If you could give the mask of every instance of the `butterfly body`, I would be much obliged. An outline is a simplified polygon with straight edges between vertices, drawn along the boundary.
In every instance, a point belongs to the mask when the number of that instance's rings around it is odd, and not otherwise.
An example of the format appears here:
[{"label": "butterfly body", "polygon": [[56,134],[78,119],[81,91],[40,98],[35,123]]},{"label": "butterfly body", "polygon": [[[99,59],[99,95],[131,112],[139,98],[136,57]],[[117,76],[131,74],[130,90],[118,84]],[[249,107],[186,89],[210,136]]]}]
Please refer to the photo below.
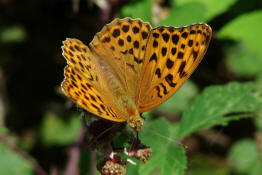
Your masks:
[{"label": "butterfly body", "polygon": [[[107,89],[104,89],[108,95],[115,103],[122,112],[123,118],[125,118],[129,125],[137,130],[141,130],[141,126],[143,125],[143,121],[142,121],[137,107],[135,103],[135,99],[136,98],[125,95],[127,94],[127,89],[122,80],[117,74],[112,67],[112,66],[108,60],[103,58],[100,56],[95,56],[97,57],[96,59],[99,70],[95,70],[101,79],[97,80],[100,84],[101,87],[107,87]],[[110,57],[109,54],[107,58]]]},{"label": "butterfly body", "polygon": [[105,25],[101,32],[97,33],[88,47],[80,41],[76,39],[68,39],[63,42],[63,54],[67,61],[68,65],[65,69],[65,79],[62,84],[62,89],[65,94],[81,107],[98,116],[117,122],[127,122],[129,126],[139,131],[143,124],[140,113],[150,110],[163,102],[176,92],[179,88],[194,70],[202,59],[205,53],[211,37],[212,31],[208,25],[199,23],[179,28],[173,27],[162,26],[152,29],[149,23],[144,22],[139,19],[124,18],[126,19],[116,19],[109,24]]}]

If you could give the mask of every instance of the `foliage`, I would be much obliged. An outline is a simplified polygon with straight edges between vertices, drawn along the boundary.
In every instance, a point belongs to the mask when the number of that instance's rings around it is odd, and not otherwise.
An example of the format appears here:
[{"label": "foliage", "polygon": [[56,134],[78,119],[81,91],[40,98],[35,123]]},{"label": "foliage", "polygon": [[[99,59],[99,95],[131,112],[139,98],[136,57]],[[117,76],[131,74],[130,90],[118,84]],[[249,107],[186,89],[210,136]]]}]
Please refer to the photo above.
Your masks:
[{"label": "foliage", "polygon": [[1,153],[0,160],[0,174],[9,175],[19,174],[24,175],[28,175],[33,173],[33,169],[30,163],[23,160],[23,158],[15,152],[11,150],[10,149],[10,148],[5,145],[1,143],[0,144],[0,155]]},{"label": "foliage", "polygon": [[182,137],[186,136],[191,133],[198,130],[220,124],[221,125],[227,125],[229,121],[239,119],[243,117],[255,116],[255,112],[261,109],[262,103],[262,91],[260,90],[261,84],[257,83],[238,83],[234,82],[227,85],[210,87],[206,88],[204,92],[200,95],[196,97],[192,105],[184,112],[179,131],[179,136]]},{"label": "foliage", "polygon": [[[261,73],[262,53],[261,47],[262,35],[260,31],[262,30],[262,24],[257,21],[262,19],[262,10],[258,10],[253,12],[242,15],[233,20],[222,28],[218,33],[218,37],[222,39],[232,39],[236,41],[241,42],[242,47],[238,48],[238,52],[233,52],[236,50],[228,50],[229,57],[232,57],[231,65],[235,72],[241,75],[253,75]],[[239,55],[241,55],[240,60],[241,62],[235,61],[238,60]],[[239,65],[242,61],[242,65],[243,66]]]},{"label": "foliage", "polygon": [[262,164],[261,160],[259,156],[259,152],[257,151],[256,144],[253,140],[249,139],[245,139],[236,143],[231,149],[229,153],[228,158],[229,163],[231,163],[234,168],[234,169],[236,172],[244,174],[257,175],[261,174],[262,168]]},{"label": "foliage", "polygon": [[49,113],[44,117],[44,120],[40,129],[40,133],[41,141],[42,141],[44,145],[48,146],[55,145],[62,145],[73,144],[75,141],[80,130],[81,124],[81,119],[74,115],[71,116],[70,120],[66,122],[62,121],[60,117],[53,114]]}]

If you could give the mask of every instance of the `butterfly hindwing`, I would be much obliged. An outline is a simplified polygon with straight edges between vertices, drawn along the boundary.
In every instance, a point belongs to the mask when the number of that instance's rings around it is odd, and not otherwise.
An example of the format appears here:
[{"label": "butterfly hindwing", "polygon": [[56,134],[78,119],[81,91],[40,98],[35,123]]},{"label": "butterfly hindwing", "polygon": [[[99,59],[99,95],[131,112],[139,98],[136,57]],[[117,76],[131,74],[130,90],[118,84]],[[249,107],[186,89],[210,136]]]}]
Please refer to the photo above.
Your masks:
[{"label": "butterfly hindwing", "polygon": [[144,64],[141,71],[137,94],[136,103],[141,113],[151,109],[162,103],[175,93],[178,89],[196,68],[202,59],[206,51],[211,38],[212,32],[211,28],[205,24],[200,23],[178,28],[161,26],[154,29],[150,32],[147,43]]},{"label": "butterfly hindwing", "polygon": [[69,64],[65,68],[64,75],[65,73],[65,78],[61,86],[64,93],[67,96],[84,109],[98,116],[111,120],[121,122],[127,120],[124,116],[115,104],[116,103],[112,103],[110,98],[105,90],[101,88],[101,84],[99,80],[101,77],[97,74],[96,65],[96,58],[92,54],[87,46],[86,46],[80,41],[76,39],[67,39],[62,47],[64,56]]}]

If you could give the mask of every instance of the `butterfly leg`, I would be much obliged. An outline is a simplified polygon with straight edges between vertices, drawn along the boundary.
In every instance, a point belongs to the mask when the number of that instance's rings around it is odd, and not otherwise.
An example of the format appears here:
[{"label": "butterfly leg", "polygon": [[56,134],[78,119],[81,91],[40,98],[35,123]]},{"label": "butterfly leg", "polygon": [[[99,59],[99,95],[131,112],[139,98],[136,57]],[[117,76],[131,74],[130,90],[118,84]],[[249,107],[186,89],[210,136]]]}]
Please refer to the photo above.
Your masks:
[{"label": "butterfly leg", "polygon": [[143,113],[140,113],[141,118],[144,120],[146,120],[146,119],[143,115]]}]

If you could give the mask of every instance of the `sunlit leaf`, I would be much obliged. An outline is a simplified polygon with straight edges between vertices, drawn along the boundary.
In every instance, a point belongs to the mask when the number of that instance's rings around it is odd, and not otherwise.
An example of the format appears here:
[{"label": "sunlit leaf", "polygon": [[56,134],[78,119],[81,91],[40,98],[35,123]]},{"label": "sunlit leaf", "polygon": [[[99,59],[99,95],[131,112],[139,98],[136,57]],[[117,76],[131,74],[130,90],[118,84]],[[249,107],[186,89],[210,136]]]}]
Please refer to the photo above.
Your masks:
[{"label": "sunlit leaf", "polygon": [[252,113],[261,109],[262,103],[262,92],[261,83],[240,83],[234,82],[223,86],[214,86],[206,88],[203,93],[196,97],[191,106],[184,112],[180,126],[179,131],[179,136],[183,137],[195,131],[206,128],[211,127],[218,124],[222,125],[226,125],[229,121],[238,119],[244,117],[254,116],[256,114]]},{"label": "sunlit leaf", "polygon": [[226,25],[219,31],[217,36],[221,39],[232,39],[238,41],[243,42],[251,53],[253,54],[257,54],[262,61],[262,51],[261,47],[262,43],[262,32],[261,34],[262,27],[262,23],[260,22],[262,18],[262,11],[258,10],[253,12],[242,15],[231,21]]},{"label": "sunlit leaf", "polygon": [[153,1],[151,0],[140,0],[142,1],[132,2],[122,7],[121,12],[121,17],[125,17],[138,18],[142,19],[144,21],[151,22],[152,18],[152,5]]},{"label": "sunlit leaf", "polygon": [[[181,6],[187,4],[192,4],[197,3],[201,4],[204,8],[205,9],[203,13],[203,15],[204,21],[208,21],[222,13],[228,10],[236,1],[237,0],[218,0],[220,1],[214,0],[173,0],[176,7],[177,6]],[[186,11],[191,13],[187,13],[192,15],[191,11]]]}]

